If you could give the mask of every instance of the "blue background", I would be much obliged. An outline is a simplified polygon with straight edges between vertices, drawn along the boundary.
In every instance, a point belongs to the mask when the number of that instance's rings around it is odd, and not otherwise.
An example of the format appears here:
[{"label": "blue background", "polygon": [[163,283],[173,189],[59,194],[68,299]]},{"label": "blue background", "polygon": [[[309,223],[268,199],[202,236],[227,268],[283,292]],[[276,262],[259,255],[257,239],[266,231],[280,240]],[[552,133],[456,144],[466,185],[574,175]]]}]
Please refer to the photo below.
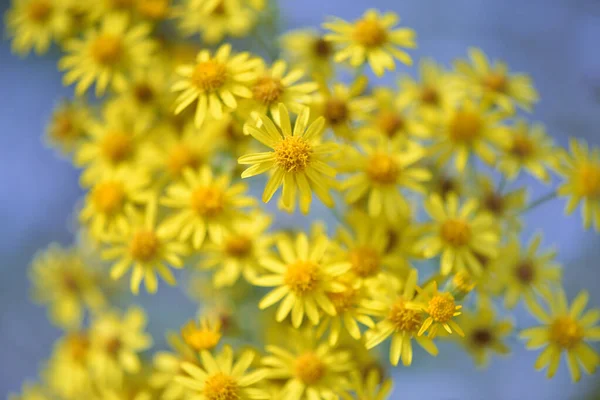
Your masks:
[{"label": "blue background", "polygon": [[[596,0],[455,0],[352,1],[284,0],[280,1],[285,27],[318,26],[327,16],[334,15],[349,19],[358,17],[367,7],[390,9],[400,14],[404,23],[417,31],[419,48],[413,54],[415,59],[430,55],[443,64],[465,54],[468,46],[479,46],[492,57],[507,60],[512,70],[530,73],[542,98],[532,118],[546,123],[550,134],[561,144],[566,144],[568,136],[586,138],[591,144],[600,145],[600,2]],[[73,208],[82,195],[75,169],[44,147],[41,136],[52,109],[60,98],[71,94],[71,89],[62,88],[56,66],[57,53],[40,58],[32,56],[22,59],[10,54],[9,43],[5,38],[0,45],[0,396],[18,390],[25,379],[35,379],[39,363],[49,356],[52,343],[59,334],[46,320],[44,310],[29,302],[26,270],[34,252],[53,241],[69,243],[72,237],[69,222]],[[440,357],[432,358],[418,352],[413,368],[395,370],[395,399],[500,399],[581,399],[592,390],[597,376],[585,376],[578,385],[571,384],[564,362],[555,379],[550,381],[532,368],[537,352],[527,352],[514,340],[515,351],[509,359],[495,358],[487,371],[477,371],[466,354],[450,345],[442,345]],[[584,287],[591,292],[591,305],[599,306],[600,235],[583,231],[578,216],[567,218],[562,215],[564,200],[558,200],[534,210],[527,217],[526,237],[537,231],[544,231],[546,244],[555,244],[560,250],[559,259],[565,267],[564,284],[570,297]],[[194,306],[177,292],[163,287],[155,297],[141,299],[150,309],[150,331],[161,336],[165,326],[174,327],[194,314]],[[517,324],[524,328],[534,322],[520,311]],[[544,193],[549,189],[532,185],[534,196]],[[2,1],[2,13],[6,10],[9,1]]]}]

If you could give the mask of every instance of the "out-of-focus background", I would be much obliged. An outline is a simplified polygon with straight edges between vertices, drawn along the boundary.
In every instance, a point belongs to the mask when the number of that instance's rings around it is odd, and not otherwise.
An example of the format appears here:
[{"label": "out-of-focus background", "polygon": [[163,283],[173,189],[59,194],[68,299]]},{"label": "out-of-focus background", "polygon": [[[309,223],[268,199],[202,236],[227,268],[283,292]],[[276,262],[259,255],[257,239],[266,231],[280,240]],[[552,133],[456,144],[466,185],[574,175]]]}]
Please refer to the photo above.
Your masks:
[{"label": "out-of-focus background", "polygon": [[[353,20],[369,7],[393,10],[401,15],[403,22],[418,32],[418,49],[412,53],[415,60],[428,55],[445,64],[464,54],[469,46],[480,46],[489,56],[507,61],[512,70],[530,73],[542,98],[531,118],[545,123],[550,134],[564,146],[569,136],[587,139],[592,144],[600,146],[600,0],[594,0],[354,0],[350,1],[280,0],[283,24],[290,29],[306,26],[317,26],[328,16],[334,15]],[[44,147],[41,135],[53,107],[61,97],[71,96],[71,89],[61,87],[61,77],[56,68],[57,53],[21,59],[10,53],[10,44],[5,37],[0,47],[0,397],[19,389],[23,380],[36,378],[38,365],[50,354],[52,343],[60,333],[48,323],[43,309],[32,304],[28,297],[27,267],[35,251],[53,241],[69,244],[72,239],[71,212],[82,194],[77,174],[69,164]],[[538,399],[542,400],[599,399],[600,394],[592,395],[598,376],[585,376],[579,384],[571,384],[565,363],[554,380],[532,369],[537,352],[526,352],[516,339],[511,344],[516,348],[509,358],[495,358],[487,371],[477,371],[468,355],[445,343],[436,359],[419,352],[412,369],[399,368],[394,372],[396,387],[393,399],[488,400]],[[554,244],[560,249],[559,259],[564,265],[564,285],[570,297],[583,288],[590,290],[591,305],[600,306],[600,235],[583,231],[578,216],[563,217],[564,200],[557,200],[532,211],[527,217],[526,239],[538,230],[544,232],[546,244]],[[159,337],[167,326],[172,329],[194,314],[194,306],[177,292],[163,286],[155,297],[141,296],[140,301],[151,310],[150,331]],[[520,310],[517,314],[518,327],[530,326],[534,321]],[[549,189],[533,185],[533,197],[545,193]],[[9,0],[0,0],[3,15],[9,4]]]}]

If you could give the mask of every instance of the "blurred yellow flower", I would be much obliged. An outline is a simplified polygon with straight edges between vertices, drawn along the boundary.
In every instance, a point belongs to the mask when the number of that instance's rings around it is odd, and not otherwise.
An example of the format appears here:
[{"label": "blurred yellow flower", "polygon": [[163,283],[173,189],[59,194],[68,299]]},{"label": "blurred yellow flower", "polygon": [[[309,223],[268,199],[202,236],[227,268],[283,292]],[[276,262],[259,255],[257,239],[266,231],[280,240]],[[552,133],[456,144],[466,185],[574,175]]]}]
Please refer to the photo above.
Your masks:
[{"label": "blurred yellow flower", "polygon": [[335,49],[334,45],[326,40],[319,32],[310,29],[292,30],[282,35],[280,39],[282,49],[293,64],[309,72],[317,81],[321,82],[330,77],[334,73],[333,56]]}]

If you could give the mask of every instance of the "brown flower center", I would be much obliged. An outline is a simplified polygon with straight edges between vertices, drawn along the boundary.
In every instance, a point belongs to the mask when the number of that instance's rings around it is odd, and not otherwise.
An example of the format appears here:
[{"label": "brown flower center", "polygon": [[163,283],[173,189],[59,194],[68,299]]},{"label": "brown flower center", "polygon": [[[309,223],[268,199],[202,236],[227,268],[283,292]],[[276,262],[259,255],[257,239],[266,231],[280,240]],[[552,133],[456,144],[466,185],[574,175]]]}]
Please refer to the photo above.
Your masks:
[{"label": "brown flower center", "polygon": [[366,171],[371,181],[381,185],[387,185],[396,183],[400,173],[400,167],[394,158],[387,154],[382,153],[378,153],[371,156],[368,162]]},{"label": "brown flower center", "polygon": [[469,225],[466,221],[459,219],[449,219],[442,224],[441,229],[441,236],[444,241],[451,245],[455,247],[463,246],[468,244],[471,238],[472,233]]},{"label": "brown flower center", "polygon": [[390,110],[385,110],[380,112],[377,118],[376,124],[388,137],[392,138],[396,135],[398,131],[403,130],[406,124],[404,119],[399,115],[397,113]]},{"label": "brown flower center", "polygon": [[349,111],[346,102],[342,100],[335,98],[330,98],[326,102],[324,110],[324,116],[328,122],[332,125],[337,125],[347,121],[349,115]]},{"label": "brown flower center", "polygon": [[103,155],[110,163],[117,164],[126,160],[131,155],[133,148],[133,144],[130,135],[119,131],[113,131],[106,134],[103,138],[100,144],[100,148]]},{"label": "brown flower center", "polygon": [[322,38],[318,38],[318,39],[314,41],[313,48],[313,50],[314,54],[321,58],[326,58],[330,56],[332,54],[333,50],[331,44]]},{"label": "brown flower center", "polygon": [[437,90],[431,87],[427,86],[426,86],[421,89],[421,91],[420,98],[422,103],[433,106],[438,106],[439,104],[440,98]]},{"label": "brown flower center", "polygon": [[535,278],[536,273],[535,267],[532,261],[526,259],[520,261],[516,267],[514,271],[516,277],[521,284],[527,285],[531,283]]},{"label": "brown flower center", "polygon": [[534,144],[530,138],[524,135],[520,134],[516,134],[513,139],[512,144],[510,151],[513,155],[522,160],[526,159],[531,156],[534,152]]},{"label": "brown flower center", "polygon": [[486,347],[490,345],[494,340],[494,336],[492,332],[488,328],[482,327],[483,328],[478,328],[472,331],[471,336],[471,341],[475,346],[480,347]]},{"label": "brown flower center", "polygon": [[378,273],[380,268],[380,257],[377,251],[369,247],[364,246],[355,249],[350,252],[349,257],[353,272],[360,277],[364,278],[372,276]]},{"label": "brown flower center", "polygon": [[149,230],[142,230],[135,233],[129,245],[129,250],[132,258],[141,262],[149,262],[155,258],[160,248],[160,240],[154,232]]},{"label": "brown flower center", "polygon": [[277,101],[283,93],[284,88],[280,80],[267,76],[263,77],[259,78],[252,89],[253,93],[254,99],[264,104],[269,105]]},{"label": "brown flower center", "polygon": [[306,385],[313,385],[320,381],[324,376],[326,371],[326,367],[325,365],[318,355],[313,352],[307,352],[297,357],[295,361],[295,375]]},{"label": "brown flower center", "polygon": [[233,236],[227,239],[225,243],[225,250],[227,254],[233,257],[237,258],[241,258],[245,257],[251,253],[252,247],[252,240],[244,235],[236,235],[238,236]]},{"label": "brown flower center", "polygon": [[47,21],[52,13],[53,10],[51,2],[47,0],[36,0],[31,2],[28,6],[27,11],[27,15],[31,21],[38,23],[43,23]]},{"label": "brown flower center", "polygon": [[484,77],[482,81],[483,86],[492,91],[500,93],[505,93],[508,88],[508,82],[506,76],[502,74],[498,73],[491,73]]}]

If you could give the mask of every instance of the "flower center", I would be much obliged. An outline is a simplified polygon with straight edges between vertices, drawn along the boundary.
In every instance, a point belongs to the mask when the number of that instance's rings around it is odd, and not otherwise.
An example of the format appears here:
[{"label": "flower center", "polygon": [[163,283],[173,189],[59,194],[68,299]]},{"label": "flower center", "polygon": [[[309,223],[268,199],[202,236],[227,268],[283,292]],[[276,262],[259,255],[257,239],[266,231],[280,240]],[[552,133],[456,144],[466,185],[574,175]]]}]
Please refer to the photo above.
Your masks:
[{"label": "flower center", "polygon": [[76,129],[75,130],[75,125],[70,117],[67,113],[62,113],[55,116],[52,127],[52,135],[55,139],[64,140],[71,140],[75,139],[80,136],[80,132]]},{"label": "flower center", "polygon": [[105,346],[105,350],[109,355],[114,356],[119,352],[122,346],[122,343],[119,337],[114,336],[109,338],[108,338],[104,344]]},{"label": "flower center", "polygon": [[452,277],[452,286],[461,293],[465,294],[470,292],[475,287],[475,283],[472,277],[468,272],[464,271],[459,271]]},{"label": "flower center", "polygon": [[198,159],[194,153],[190,150],[188,146],[180,143],[172,147],[168,155],[167,162],[167,167],[170,173],[174,176],[179,176],[185,168],[189,167],[193,168],[197,166],[198,162]]},{"label": "flower center", "polygon": [[90,343],[88,338],[85,334],[81,333],[73,333],[68,335],[66,340],[69,351],[71,358],[77,362],[83,363],[87,356],[88,351]]},{"label": "flower center", "polygon": [[350,252],[349,256],[352,267],[352,271],[358,276],[363,278],[376,275],[380,268],[380,258],[378,253],[372,248],[363,246],[355,249]]},{"label": "flower center", "polygon": [[456,306],[454,298],[451,294],[447,293],[439,294],[434,296],[429,300],[427,312],[436,322],[446,322],[452,319],[456,310]]},{"label": "flower center", "polygon": [[348,310],[355,304],[356,296],[356,290],[349,287],[344,291],[340,292],[333,292],[327,293],[328,298],[333,304],[338,314],[342,313]]},{"label": "flower center", "polygon": [[503,74],[497,73],[491,73],[484,77],[482,81],[483,86],[492,91],[500,93],[505,93],[508,88],[508,82],[506,78]]},{"label": "flower center", "polygon": [[130,243],[129,250],[132,257],[136,260],[142,262],[149,262],[157,255],[160,246],[160,242],[157,236],[153,231],[146,230],[142,230],[135,233]]},{"label": "flower center", "polygon": [[396,331],[415,332],[420,328],[422,320],[420,312],[415,310],[407,309],[405,305],[405,301],[403,299],[398,299],[392,306],[388,318],[395,327]]},{"label": "flower center", "polygon": [[260,102],[268,105],[273,103],[279,99],[282,94],[284,90],[283,86],[280,80],[267,76],[259,78],[252,89],[254,98],[255,99]]},{"label": "flower center", "polygon": [[207,378],[204,385],[204,397],[208,400],[237,400],[241,399],[238,386],[235,379],[232,377],[223,373],[219,372]]},{"label": "flower center", "polygon": [[368,162],[366,170],[367,174],[371,180],[375,183],[383,185],[396,183],[400,172],[400,168],[396,161],[389,155],[381,153],[378,153],[371,156]]},{"label": "flower center", "polygon": [[152,87],[148,84],[142,82],[135,85],[133,89],[134,96],[137,102],[142,104],[146,104],[151,103],[154,98],[154,91]]},{"label": "flower center", "polygon": [[251,252],[252,248],[252,243],[251,239],[243,235],[240,235],[231,237],[226,241],[225,246],[225,250],[227,254],[233,257],[238,258],[242,258],[246,256]]},{"label": "flower center", "polygon": [[285,284],[294,292],[298,295],[308,293],[315,289],[318,282],[319,268],[318,264],[312,262],[299,260],[294,263],[288,265],[284,278]]},{"label": "flower center", "polygon": [[104,65],[110,65],[115,64],[122,58],[123,48],[122,40],[119,36],[111,34],[100,34],[93,42],[91,46],[91,54],[93,59],[98,63]]},{"label": "flower center", "polygon": [[225,207],[225,194],[221,188],[213,186],[207,186],[205,187],[199,187],[192,192],[191,199],[191,208],[199,215],[203,217],[215,217],[221,214]]},{"label": "flower center", "polygon": [[196,326],[193,321],[191,321],[182,328],[181,332],[184,342],[197,351],[210,350],[217,346],[221,338],[221,334],[217,331],[203,328]]},{"label": "flower center", "polygon": [[435,106],[439,105],[439,95],[437,91],[433,88],[426,86],[421,89],[421,91],[420,98],[423,103],[430,105]]},{"label": "flower center", "polygon": [[505,203],[504,199],[502,195],[497,193],[488,193],[485,197],[483,203],[485,209],[491,212],[496,215],[502,215],[504,211]]},{"label": "flower center", "polygon": [[167,16],[169,9],[169,0],[146,0],[137,2],[137,8],[139,13],[143,16],[150,19],[157,20],[165,18]]},{"label": "flower center", "polygon": [[42,23],[48,20],[53,10],[52,5],[48,0],[37,0],[32,2],[28,5],[27,14],[30,20],[37,23]]},{"label": "flower center", "polygon": [[532,261],[527,259],[525,260],[521,260],[516,267],[514,271],[515,275],[519,282],[523,284],[523,285],[527,285],[531,283],[535,278],[535,269],[534,265]]},{"label": "flower center", "polygon": [[324,116],[328,122],[332,125],[336,125],[344,122],[348,119],[349,111],[346,102],[342,100],[336,98],[332,98],[327,100],[324,110]]},{"label": "flower center", "polygon": [[562,316],[557,318],[556,318],[550,326],[550,331],[549,333],[550,341],[558,345],[563,348],[569,349],[574,347],[581,342],[584,336],[584,330],[582,326],[580,326],[578,322],[569,316]]},{"label": "flower center", "polygon": [[225,65],[219,62],[210,60],[198,63],[191,75],[191,82],[197,87],[205,91],[214,91],[222,87],[226,80],[227,76],[227,69]]},{"label": "flower center", "polygon": [[468,244],[471,238],[471,229],[469,225],[466,221],[459,219],[449,219],[442,224],[441,229],[441,236],[443,240],[452,246],[457,247],[463,246]]},{"label": "flower center", "polygon": [[600,164],[595,165],[595,164],[588,163],[588,164],[583,165],[579,171],[578,180],[580,192],[583,197],[596,198],[600,198]]},{"label": "flower center", "polygon": [[378,21],[374,20],[363,19],[357,22],[355,25],[353,33],[353,39],[360,44],[366,47],[376,47],[381,45],[387,40],[387,34],[385,29]]},{"label": "flower center", "polygon": [[128,8],[132,6],[134,0],[109,0],[110,5],[112,9],[124,9]]},{"label": "flower center", "polygon": [[318,355],[312,352],[307,352],[297,357],[295,361],[295,375],[306,385],[312,385],[317,383],[324,377],[326,370],[325,365],[318,356]]},{"label": "flower center", "polygon": [[125,199],[125,193],[123,185],[121,182],[113,181],[106,181],[98,184],[94,189],[92,195],[92,201],[96,209],[101,213],[110,215],[118,211],[122,206]]},{"label": "flower center", "polygon": [[313,48],[313,50],[314,54],[320,58],[326,58],[330,56],[333,50],[331,44],[322,38],[318,38],[318,39],[314,41]]},{"label": "flower center", "polygon": [[449,193],[454,192],[458,192],[459,186],[459,185],[456,181],[456,180],[451,177],[446,176],[442,176],[439,178],[438,185],[438,190],[444,199]]},{"label": "flower center", "polygon": [[132,151],[132,142],[130,136],[122,132],[116,131],[106,134],[101,143],[101,151],[106,159],[113,164],[116,164],[125,160],[129,157]]},{"label": "flower center", "polygon": [[287,172],[303,172],[309,164],[312,151],[312,146],[305,140],[301,138],[293,136],[286,136],[280,143],[275,146],[275,155],[277,164]]},{"label": "flower center", "polygon": [[395,136],[397,132],[404,129],[405,125],[405,120],[395,112],[389,110],[385,110],[380,112],[377,118],[377,125],[387,136],[391,138]]},{"label": "flower center", "polygon": [[476,113],[468,111],[458,111],[453,117],[450,122],[449,129],[449,136],[453,141],[471,143],[475,138],[480,137],[483,126],[483,122],[480,116]]},{"label": "flower center", "polygon": [[517,134],[513,139],[511,148],[510,149],[511,154],[522,160],[527,158],[531,156],[534,152],[534,144],[530,138],[526,136],[521,134]]},{"label": "flower center", "polygon": [[479,328],[473,330],[471,334],[471,342],[477,347],[486,347],[490,345],[494,340],[494,336],[492,332],[487,328],[483,327]]}]

